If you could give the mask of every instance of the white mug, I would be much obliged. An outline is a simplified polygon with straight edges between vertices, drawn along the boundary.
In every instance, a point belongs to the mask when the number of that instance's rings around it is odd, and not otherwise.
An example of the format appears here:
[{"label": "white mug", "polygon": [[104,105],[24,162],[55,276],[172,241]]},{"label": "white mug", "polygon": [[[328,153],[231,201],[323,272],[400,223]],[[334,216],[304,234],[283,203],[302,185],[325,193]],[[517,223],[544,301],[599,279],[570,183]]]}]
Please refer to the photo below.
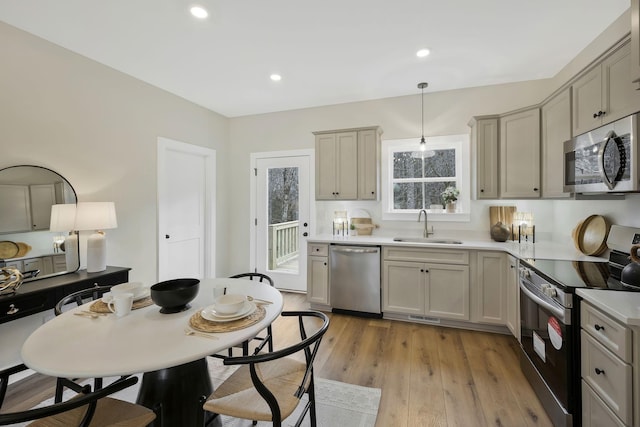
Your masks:
[{"label": "white mug", "polygon": [[110,311],[114,313],[119,317],[123,317],[131,312],[133,301],[133,293],[119,293],[112,296],[112,298],[107,305]]}]

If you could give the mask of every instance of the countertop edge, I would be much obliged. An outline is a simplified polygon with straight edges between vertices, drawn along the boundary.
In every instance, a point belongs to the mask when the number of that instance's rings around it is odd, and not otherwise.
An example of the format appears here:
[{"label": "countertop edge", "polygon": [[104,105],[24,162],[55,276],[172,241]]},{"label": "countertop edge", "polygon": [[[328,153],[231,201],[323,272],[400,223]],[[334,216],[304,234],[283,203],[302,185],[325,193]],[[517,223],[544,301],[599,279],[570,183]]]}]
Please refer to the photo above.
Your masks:
[{"label": "countertop edge", "polygon": [[640,327],[640,294],[636,292],[618,291],[613,291],[601,289],[577,289],[578,296],[600,309],[615,319],[629,326]]},{"label": "countertop edge", "polygon": [[[607,262],[606,258],[585,255],[579,252],[570,244],[564,245],[559,243],[546,241],[535,243],[520,243],[511,241],[505,242],[496,242],[492,240],[468,239],[457,237],[450,237],[463,242],[460,244],[427,243],[419,242],[394,241],[393,237],[373,236],[342,236],[320,235],[307,238],[307,243],[322,243],[331,244],[354,245],[397,246],[423,248],[431,248],[469,250],[479,250],[502,251],[520,259],[544,259],[578,261]],[[437,236],[444,238],[449,238],[449,236]]]}]

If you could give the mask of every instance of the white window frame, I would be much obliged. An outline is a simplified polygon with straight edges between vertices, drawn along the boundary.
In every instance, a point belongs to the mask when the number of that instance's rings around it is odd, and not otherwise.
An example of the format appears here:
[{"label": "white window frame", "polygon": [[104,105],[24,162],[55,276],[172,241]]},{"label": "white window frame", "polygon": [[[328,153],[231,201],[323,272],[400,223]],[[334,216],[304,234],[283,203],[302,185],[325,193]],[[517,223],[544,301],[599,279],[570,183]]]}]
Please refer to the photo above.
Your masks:
[{"label": "white window frame", "polygon": [[[427,209],[430,221],[470,222],[470,216],[470,146],[468,134],[425,137],[427,149],[456,149],[456,184],[460,192],[456,205],[456,213],[438,212]],[[392,166],[393,158],[393,152],[399,149],[419,150],[420,137],[409,139],[383,140],[381,144],[381,186],[382,220],[410,220],[415,221],[420,209],[402,210],[403,211],[393,209]]]}]

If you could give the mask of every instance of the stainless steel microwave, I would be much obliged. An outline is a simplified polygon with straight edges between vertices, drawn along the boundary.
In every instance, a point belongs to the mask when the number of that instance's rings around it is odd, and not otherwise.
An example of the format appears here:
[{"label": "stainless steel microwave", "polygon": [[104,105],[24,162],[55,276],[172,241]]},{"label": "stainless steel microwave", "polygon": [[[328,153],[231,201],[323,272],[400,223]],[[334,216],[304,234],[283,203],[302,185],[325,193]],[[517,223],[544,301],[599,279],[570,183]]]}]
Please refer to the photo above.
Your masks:
[{"label": "stainless steel microwave", "polygon": [[638,119],[640,113],[636,113],[571,139],[564,143],[564,191],[578,193],[629,192],[635,192],[640,191],[638,172]]}]

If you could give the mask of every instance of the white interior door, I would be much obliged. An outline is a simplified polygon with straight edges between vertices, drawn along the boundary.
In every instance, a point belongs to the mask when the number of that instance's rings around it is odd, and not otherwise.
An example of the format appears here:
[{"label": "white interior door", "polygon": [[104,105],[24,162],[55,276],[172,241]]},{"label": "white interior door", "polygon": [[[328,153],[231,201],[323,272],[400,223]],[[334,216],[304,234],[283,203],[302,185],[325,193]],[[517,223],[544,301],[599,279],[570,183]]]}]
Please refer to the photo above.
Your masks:
[{"label": "white interior door", "polygon": [[214,276],[213,259],[214,238],[215,188],[215,150],[174,141],[163,138],[158,138],[158,277],[158,281],[188,277],[201,278]]},{"label": "white interior door", "polygon": [[306,238],[310,233],[310,167],[312,159],[310,154],[301,154],[298,150],[288,155],[284,153],[277,153],[257,155],[253,158],[254,174],[254,181],[252,193],[256,195],[252,209],[255,232],[252,241],[255,257],[252,264],[258,272],[263,272],[273,278],[277,288],[285,290],[305,292],[307,288],[306,283]]}]

